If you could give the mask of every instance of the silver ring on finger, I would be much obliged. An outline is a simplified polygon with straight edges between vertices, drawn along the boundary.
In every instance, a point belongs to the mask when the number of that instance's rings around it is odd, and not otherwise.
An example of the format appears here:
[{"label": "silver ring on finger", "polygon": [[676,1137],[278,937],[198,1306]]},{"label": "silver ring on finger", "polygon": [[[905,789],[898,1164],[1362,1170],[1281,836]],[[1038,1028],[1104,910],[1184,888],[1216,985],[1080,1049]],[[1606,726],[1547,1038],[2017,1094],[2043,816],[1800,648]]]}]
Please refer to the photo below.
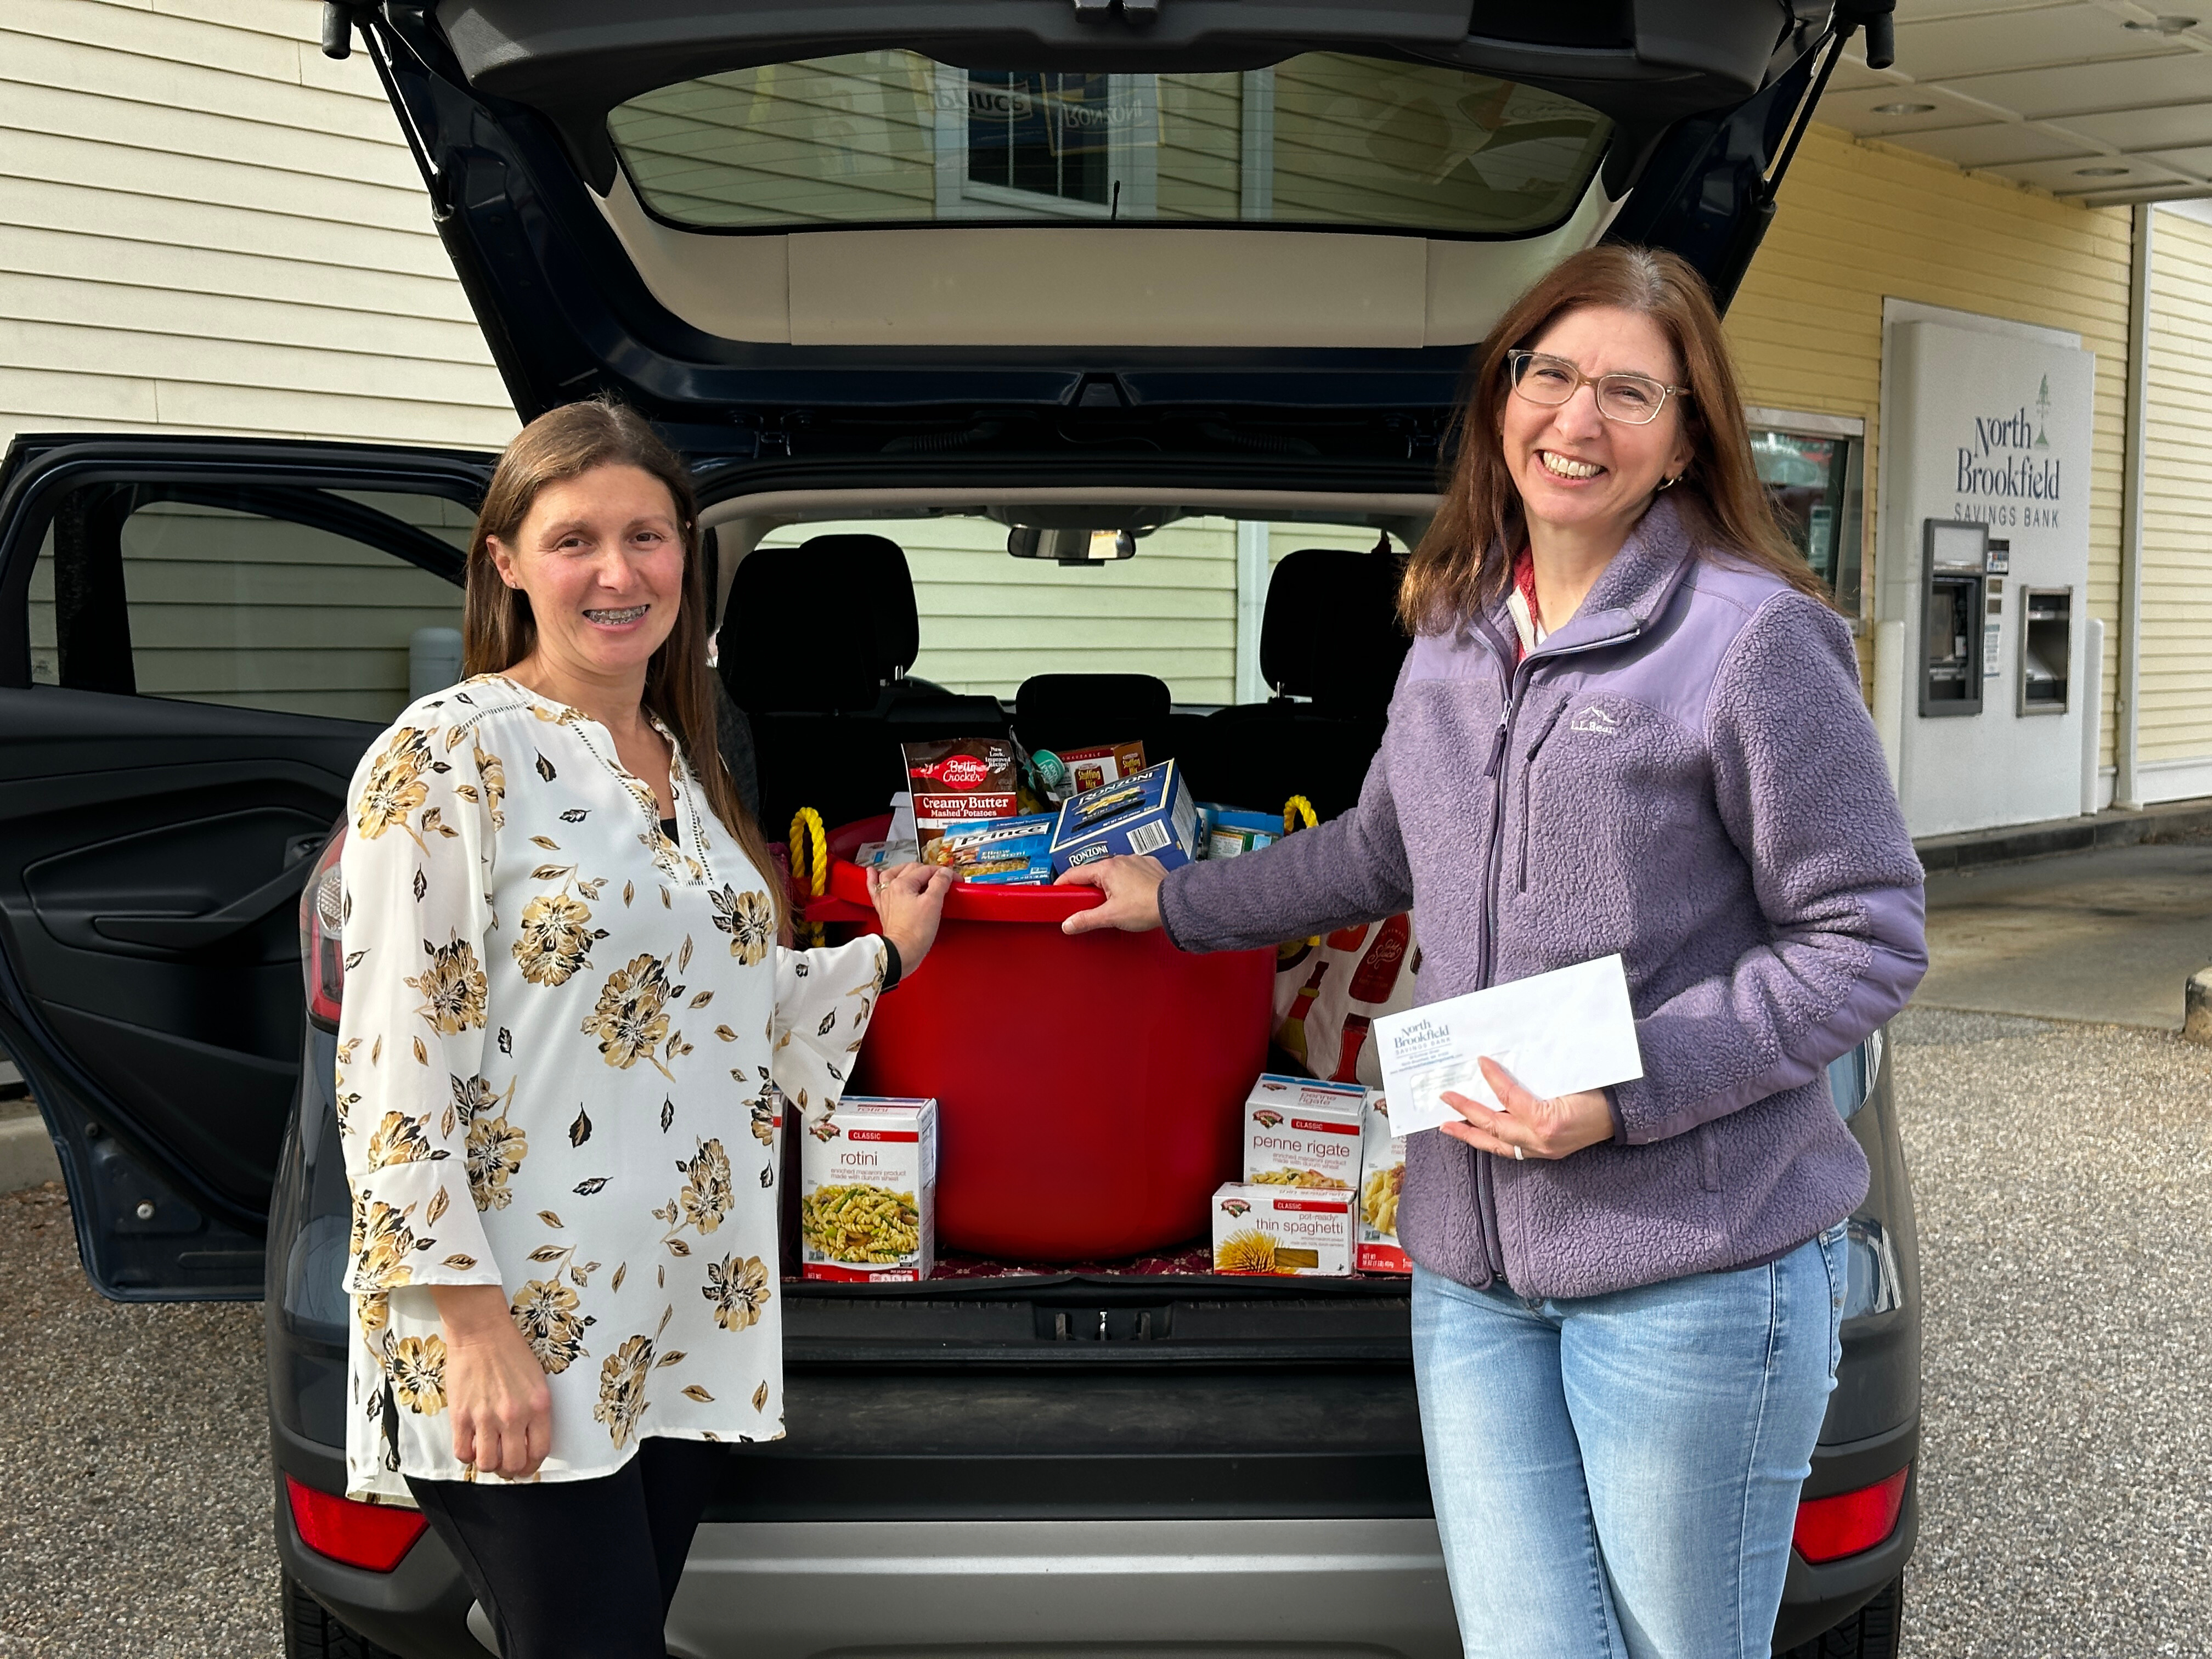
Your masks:
[{"label": "silver ring on finger", "polygon": [[1525,1154],[1523,1149],[1518,1145],[1513,1145],[1512,1151],[1516,1161],[1525,1161]]}]

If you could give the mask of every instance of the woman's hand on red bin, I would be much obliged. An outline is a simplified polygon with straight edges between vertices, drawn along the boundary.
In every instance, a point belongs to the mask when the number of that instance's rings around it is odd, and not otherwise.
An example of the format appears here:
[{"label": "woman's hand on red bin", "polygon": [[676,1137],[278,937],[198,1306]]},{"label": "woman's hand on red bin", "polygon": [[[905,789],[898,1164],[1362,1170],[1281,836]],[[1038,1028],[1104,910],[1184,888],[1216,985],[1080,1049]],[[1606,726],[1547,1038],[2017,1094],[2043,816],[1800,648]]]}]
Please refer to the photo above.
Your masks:
[{"label": "woman's hand on red bin", "polygon": [[902,975],[913,973],[933,944],[941,920],[945,902],[954,883],[949,869],[916,862],[890,868],[872,867],[868,872],[869,894],[885,934],[899,952]]},{"label": "woman's hand on red bin", "polygon": [[536,1473],[550,1449],[550,1393],[536,1356],[514,1322],[506,1295],[499,1285],[432,1286],[447,1346],[445,1387],[454,1457],[466,1467],[511,1479],[524,1479]]},{"label": "woman's hand on red bin", "polygon": [[1073,935],[1109,927],[1129,932],[1146,932],[1163,925],[1158,893],[1168,871],[1157,859],[1148,855],[1121,855],[1073,867],[1060,876],[1054,884],[1096,887],[1104,894],[1104,902],[1069,917],[1062,924],[1062,932]]},{"label": "woman's hand on red bin", "polygon": [[1495,1061],[1486,1057],[1478,1061],[1488,1083],[1505,1109],[1502,1113],[1468,1097],[1448,1091],[1441,1097],[1466,1121],[1442,1124],[1440,1133],[1498,1156],[1522,1158],[1558,1159],[1614,1136],[1614,1124],[1609,1098],[1601,1091],[1583,1091],[1547,1099],[1536,1098]]}]

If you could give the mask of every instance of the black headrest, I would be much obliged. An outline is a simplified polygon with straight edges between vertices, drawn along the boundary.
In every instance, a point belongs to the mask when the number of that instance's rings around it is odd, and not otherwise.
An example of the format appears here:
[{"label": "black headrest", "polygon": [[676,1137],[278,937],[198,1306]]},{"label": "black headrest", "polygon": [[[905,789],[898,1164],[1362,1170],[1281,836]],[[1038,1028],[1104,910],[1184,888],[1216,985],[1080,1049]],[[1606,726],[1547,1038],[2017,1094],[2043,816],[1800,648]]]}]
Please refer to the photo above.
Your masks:
[{"label": "black headrest", "polygon": [[911,577],[903,551],[887,538],[866,534],[835,534],[813,537],[795,548],[757,548],[734,571],[720,636],[720,672],[734,702],[750,713],[851,711],[875,707],[884,684],[911,666],[919,651],[918,617]]},{"label": "black headrest", "polygon": [[1170,722],[1172,696],[1165,682],[1147,675],[1054,673],[1030,677],[1018,688],[1013,726],[1016,734],[1030,750],[1142,739],[1151,745],[1163,739]]},{"label": "black headrest", "polygon": [[1384,713],[1410,641],[1397,622],[1396,604],[1404,562],[1394,554],[1333,548],[1292,550],[1279,562],[1271,577],[1261,631],[1261,661],[1263,678],[1273,690],[1310,698],[1327,712],[1352,715]]}]

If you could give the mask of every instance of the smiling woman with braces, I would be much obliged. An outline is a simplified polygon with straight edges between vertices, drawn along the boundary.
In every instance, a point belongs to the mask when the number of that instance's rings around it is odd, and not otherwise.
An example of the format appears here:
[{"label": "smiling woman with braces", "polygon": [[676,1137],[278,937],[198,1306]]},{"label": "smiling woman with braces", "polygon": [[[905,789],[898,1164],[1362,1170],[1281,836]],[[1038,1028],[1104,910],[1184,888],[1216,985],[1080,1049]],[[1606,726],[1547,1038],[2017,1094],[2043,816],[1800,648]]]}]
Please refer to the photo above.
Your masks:
[{"label": "smiling woman with braces", "polygon": [[[664,1620],[708,1492],[726,1466],[721,1443],[782,1434],[776,1134],[834,1109],[879,997],[930,949],[950,875],[918,866],[871,876],[884,935],[809,951],[783,948],[780,872],[720,759],[707,657],[708,593],[687,469],[637,415],[596,402],[543,415],[510,445],[492,478],[468,556],[465,681],[416,701],[373,748],[355,781],[341,866],[348,964],[335,1090],[355,1218],[347,1285],[356,1312],[349,1366],[348,1495],[420,1507],[453,1553],[509,1659],[662,1655]],[[733,617],[728,650],[768,618]]]}]

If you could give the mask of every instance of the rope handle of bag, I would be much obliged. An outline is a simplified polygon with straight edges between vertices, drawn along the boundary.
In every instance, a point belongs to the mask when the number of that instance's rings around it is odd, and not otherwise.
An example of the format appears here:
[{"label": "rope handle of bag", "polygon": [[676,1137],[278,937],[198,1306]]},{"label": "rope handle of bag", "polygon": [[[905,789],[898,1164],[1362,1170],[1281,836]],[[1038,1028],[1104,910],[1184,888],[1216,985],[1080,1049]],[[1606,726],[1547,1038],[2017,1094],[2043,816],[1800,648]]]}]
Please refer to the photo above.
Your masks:
[{"label": "rope handle of bag", "polygon": [[[1318,826],[1317,816],[1310,800],[1302,794],[1292,794],[1286,801],[1283,810],[1284,834],[1287,836],[1300,829],[1313,829]],[[1312,936],[1307,942],[1311,948],[1318,949],[1321,944],[1320,936]]]},{"label": "rope handle of bag", "polygon": [[[818,898],[827,893],[829,873],[829,853],[826,833],[820,814],[811,807],[800,807],[793,817],[787,836],[788,855],[793,876],[805,885],[811,896]],[[794,935],[803,945],[821,945],[825,937],[823,923],[799,921],[794,924]],[[807,864],[811,838],[811,872]]]}]

